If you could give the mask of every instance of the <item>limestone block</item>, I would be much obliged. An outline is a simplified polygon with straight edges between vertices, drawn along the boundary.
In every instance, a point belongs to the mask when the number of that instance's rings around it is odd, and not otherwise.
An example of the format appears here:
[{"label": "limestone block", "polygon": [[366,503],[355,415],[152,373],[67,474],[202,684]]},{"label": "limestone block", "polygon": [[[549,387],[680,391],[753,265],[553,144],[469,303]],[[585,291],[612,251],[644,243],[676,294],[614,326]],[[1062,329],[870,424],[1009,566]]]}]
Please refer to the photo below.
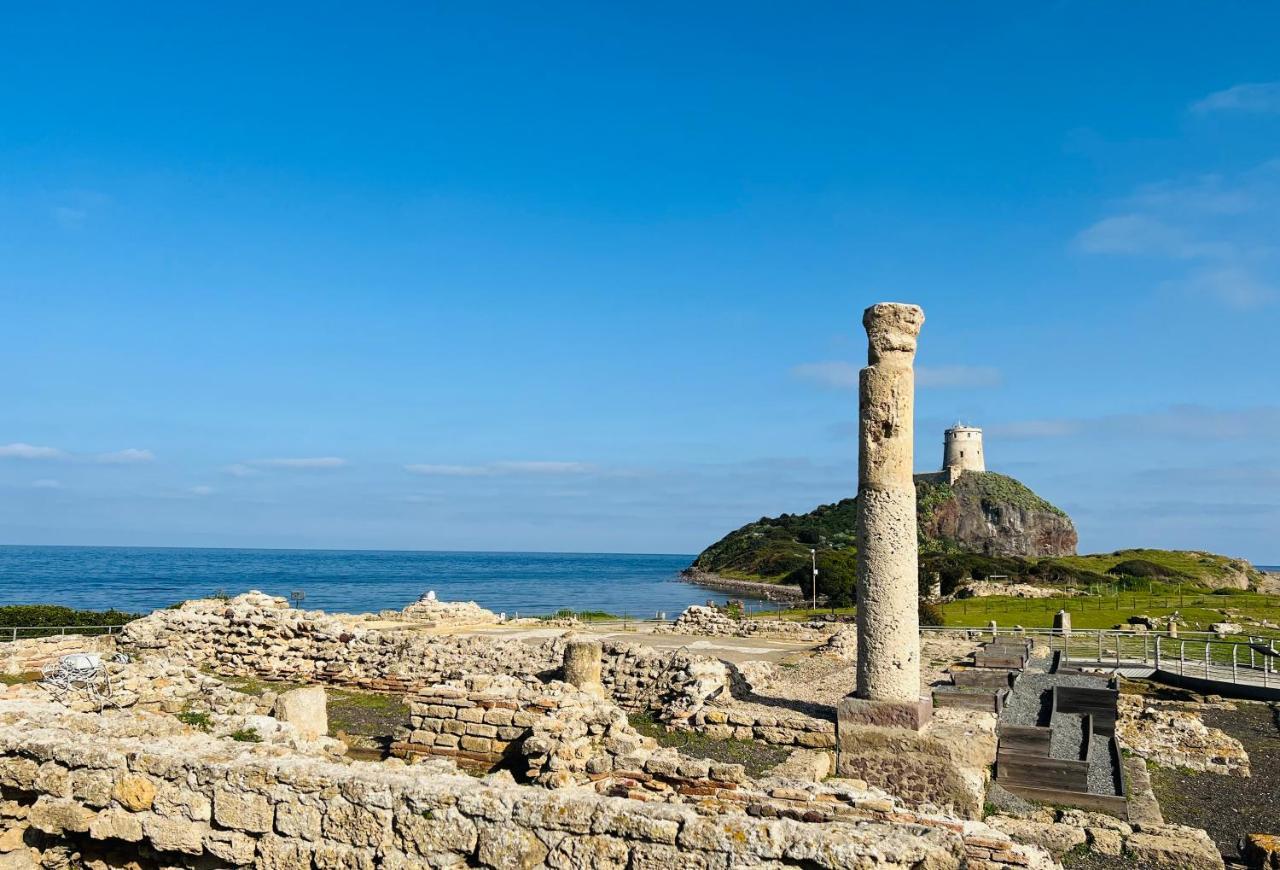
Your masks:
[{"label": "limestone block", "polygon": [[65,831],[74,832],[87,832],[96,814],[72,800],[51,798],[40,796],[30,810],[29,822],[32,827],[49,834],[59,835]]},{"label": "limestone block", "polygon": [[133,813],[119,808],[112,808],[100,812],[90,825],[89,833],[92,838],[100,840],[113,839],[129,842],[139,842],[143,837],[143,827],[141,818]]},{"label": "limestone block", "polygon": [[478,849],[477,856],[482,866],[499,870],[533,870],[543,865],[549,849],[531,832],[518,826],[485,824],[478,827]]},{"label": "limestone block", "polygon": [[321,686],[307,686],[284,692],[277,697],[273,714],[278,719],[292,725],[307,737],[317,737],[326,736],[328,732],[327,699],[325,689]]},{"label": "limestone block", "polygon": [[116,784],[111,793],[111,797],[123,807],[132,812],[138,812],[151,809],[156,796],[156,788],[150,779],[144,776],[133,774],[123,776]]},{"label": "limestone block", "polygon": [[1125,851],[1131,860],[1145,867],[1174,868],[1181,870],[1223,870],[1224,862],[1214,843],[1204,831],[1174,825],[1143,830],[1128,837],[1125,844]]},{"label": "limestone block", "polygon": [[204,836],[212,831],[208,826],[177,818],[166,818],[146,813],[143,817],[143,828],[145,836],[155,848],[161,851],[171,851],[200,856],[204,850]]},{"label": "limestone block", "polygon": [[272,828],[274,813],[270,802],[264,795],[220,789],[214,792],[213,807],[213,819],[221,826],[237,830],[259,833],[269,832]]},{"label": "limestone block", "polygon": [[1085,831],[1075,826],[1057,823],[1044,823],[1012,817],[996,817],[987,821],[993,827],[1008,834],[1019,842],[1040,846],[1056,857],[1060,857],[1074,848],[1085,844],[1087,839]]}]

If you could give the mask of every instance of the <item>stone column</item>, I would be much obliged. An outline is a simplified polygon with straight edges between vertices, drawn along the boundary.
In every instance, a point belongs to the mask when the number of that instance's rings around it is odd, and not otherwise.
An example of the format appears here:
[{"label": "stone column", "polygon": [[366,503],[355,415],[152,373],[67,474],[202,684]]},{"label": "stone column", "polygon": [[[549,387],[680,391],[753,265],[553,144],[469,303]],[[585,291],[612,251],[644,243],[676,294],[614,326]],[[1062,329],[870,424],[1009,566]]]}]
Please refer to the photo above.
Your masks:
[{"label": "stone column", "polygon": [[921,702],[916,499],[913,475],[914,358],[917,337],[925,317],[919,306],[883,302],[867,309],[862,317],[869,341],[868,366],[861,370],[859,388],[859,480],[857,526],[857,612],[858,646],[856,698],[841,703],[839,714],[848,721],[919,729],[929,717],[932,704]]},{"label": "stone column", "polygon": [[606,697],[601,679],[602,661],[602,644],[598,641],[585,638],[572,638],[567,641],[564,652],[563,669],[564,681],[583,691],[600,698]]}]

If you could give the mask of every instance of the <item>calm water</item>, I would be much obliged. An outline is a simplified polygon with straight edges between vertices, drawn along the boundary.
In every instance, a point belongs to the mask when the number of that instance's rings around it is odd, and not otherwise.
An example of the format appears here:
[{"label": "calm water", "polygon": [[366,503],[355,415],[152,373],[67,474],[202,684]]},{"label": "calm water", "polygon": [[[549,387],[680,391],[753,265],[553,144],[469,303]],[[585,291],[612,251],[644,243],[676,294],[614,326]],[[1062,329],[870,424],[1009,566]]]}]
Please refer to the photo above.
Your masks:
[{"label": "calm water", "polygon": [[543,614],[566,607],[652,617],[657,610],[667,611],[671,617],[688,605],[724,595],[678,581],[677,574],[693,557],[681,555],[656,555],[204,549],[0,546],[0,604],[50,603],[95,610],[111,608],[141,613],[222,590],[232,595],[252,589],[286,597],[296,589],[306,593],[303,607],[356,613],[401,608],[431,588],[443,600],[472,600],[497,612]]}]

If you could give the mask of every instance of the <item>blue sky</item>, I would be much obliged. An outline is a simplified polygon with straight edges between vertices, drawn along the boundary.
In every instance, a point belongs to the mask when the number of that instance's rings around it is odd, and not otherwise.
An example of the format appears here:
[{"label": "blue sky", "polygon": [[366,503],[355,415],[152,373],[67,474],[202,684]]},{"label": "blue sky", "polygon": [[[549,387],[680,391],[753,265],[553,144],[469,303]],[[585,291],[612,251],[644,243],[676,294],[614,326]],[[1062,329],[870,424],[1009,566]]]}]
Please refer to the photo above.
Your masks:
[{"label": "blue sky", "polygon": [[1280,564],[1280,234],[1280,7],[1268,4],[764,4],[455,4],[37,4],[5,10],[0,50],[0,543],[694,552],[741,522],[854,494],[856,397],[848,386],[865,352],[859,312],[880,299],[919,302],[927,313],[918,361],[917,468],[937,466],[943,427],[959,419],[985,427],[989,467],[1015,475],[1072,513],[1088,552],[1140,545],[1209,549]]}]

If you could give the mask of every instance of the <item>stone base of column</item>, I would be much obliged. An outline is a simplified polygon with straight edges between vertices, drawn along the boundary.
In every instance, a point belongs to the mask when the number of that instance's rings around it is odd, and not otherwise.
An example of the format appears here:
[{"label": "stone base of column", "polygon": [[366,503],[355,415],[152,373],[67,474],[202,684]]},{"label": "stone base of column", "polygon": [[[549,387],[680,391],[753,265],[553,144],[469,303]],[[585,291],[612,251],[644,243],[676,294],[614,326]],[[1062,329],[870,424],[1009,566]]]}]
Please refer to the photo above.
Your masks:
[{"label": "stone base of column", "polygon": [[837,727],[837,776],[862,780],[904,800],[908,805],[941,807],[964,818],[976,819],[982,816],[986,783],[991,765],[995,762],[997,740],[994,716],[973,717],[940,715],[918,730],[912,728],[867,724],[867,720],[897,722],[918,721],[925,714],[915,704],[881,705],[877,708],[860,699],[850,698],[839,704]]},{"label": "stone base of column", "polygon": [[932,698],[923,697],[914,703],[893,702],[870,700],[850,696],[842,699],[837,706],[837,735],[845,728],[867,726],[905,729],[919,732],[932,720],[933,707]]}]

